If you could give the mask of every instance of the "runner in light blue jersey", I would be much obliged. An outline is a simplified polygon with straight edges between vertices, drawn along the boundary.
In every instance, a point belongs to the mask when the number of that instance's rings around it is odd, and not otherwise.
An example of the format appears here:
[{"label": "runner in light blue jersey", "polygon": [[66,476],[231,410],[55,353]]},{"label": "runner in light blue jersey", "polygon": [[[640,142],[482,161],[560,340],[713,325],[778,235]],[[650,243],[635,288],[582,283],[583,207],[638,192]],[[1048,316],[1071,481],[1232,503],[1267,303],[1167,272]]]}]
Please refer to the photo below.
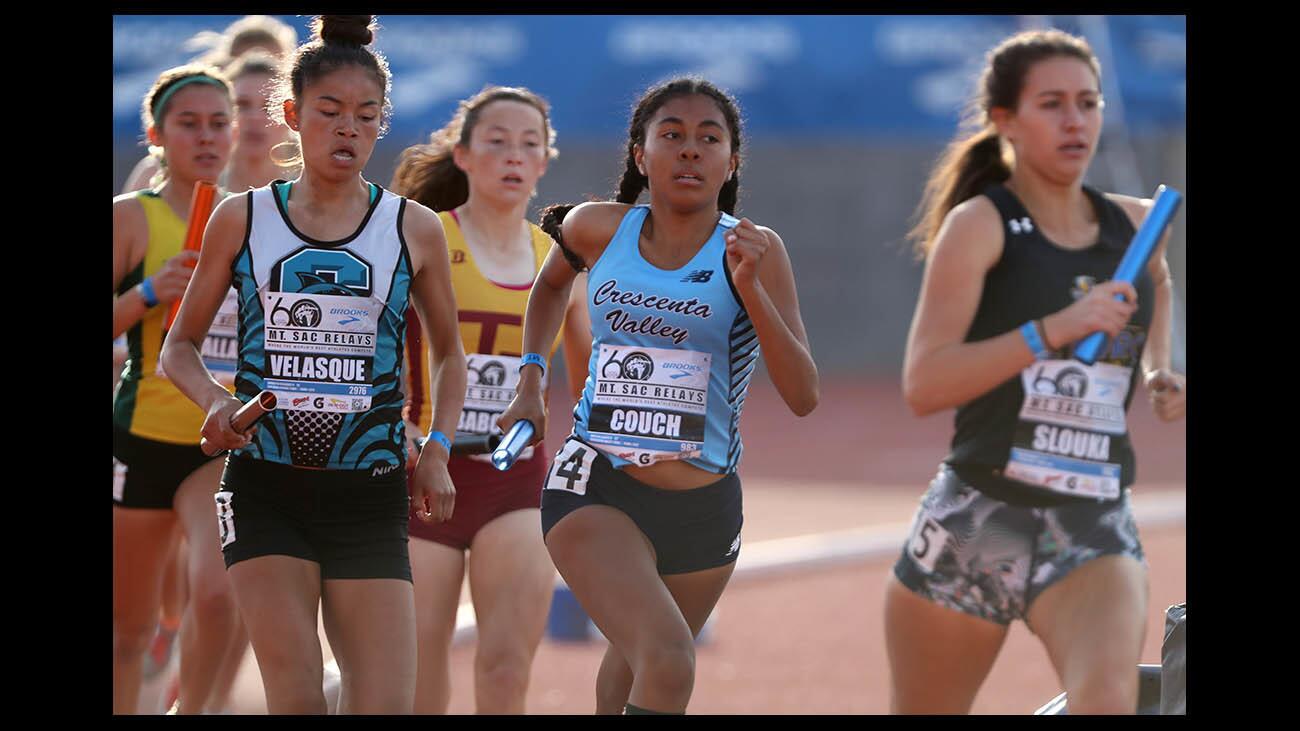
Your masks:
[{"label": "runner in light blue jersey", "polygon": [[[594,338],[585,391],[574,412],[574,432],[557,453],[543,488],[542,528],[550,555],[570,588],[610,642],[597,679],[598,713],[683,713],[695,680],[692,636],[700,631],[725,587],[739,554],[743,504],[736,469],[741,452],[739,418],[761,345],[774,386],[795,414],[806,415],[818,404],[818,377],[799,312],[792,270],[783,242],[773,231],[735,217],[741,142],[740,113],[733,99],[706,80],[683,77],[650,88],[633,111],[626,167],[615,201],[551,207],[543,214],[543,227],[557,241],[534,286],[525,320],[523,364],[517,398],[498,422],[504,430],[521,418],[534,422],[538,439],[545,431],[546,414],[541,396],[542,350],[557,331],[576,271],[591,269],[586,294]],[[649,205],[631,206],[648,187]]]}]

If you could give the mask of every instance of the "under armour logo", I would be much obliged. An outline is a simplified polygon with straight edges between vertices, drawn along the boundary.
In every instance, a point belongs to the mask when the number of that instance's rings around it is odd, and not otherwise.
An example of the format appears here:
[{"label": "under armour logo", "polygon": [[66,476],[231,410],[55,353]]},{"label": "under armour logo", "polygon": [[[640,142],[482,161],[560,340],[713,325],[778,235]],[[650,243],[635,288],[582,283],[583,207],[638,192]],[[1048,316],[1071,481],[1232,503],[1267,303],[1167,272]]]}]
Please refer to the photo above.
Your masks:
[{"label": "under armour logo", "polygon": [[714,270],[696,270],[691,272],[681,279],[682,282],[701,283],[705,283],[709,282]]},{"label": "under armour logo", "polygon": [[1024,217],[1019,219],[1012,219],[1007,222],[1013,234],[1028,233],[1033,232],[1033,225],[1029,217]]}]

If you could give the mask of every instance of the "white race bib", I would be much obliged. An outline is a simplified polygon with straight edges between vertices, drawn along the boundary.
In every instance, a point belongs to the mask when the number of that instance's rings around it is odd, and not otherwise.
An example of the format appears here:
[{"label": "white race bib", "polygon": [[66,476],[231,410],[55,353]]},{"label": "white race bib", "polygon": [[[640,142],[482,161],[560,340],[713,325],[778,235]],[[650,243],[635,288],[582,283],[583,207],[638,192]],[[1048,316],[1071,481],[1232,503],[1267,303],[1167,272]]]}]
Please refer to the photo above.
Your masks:
[{"label": "white race bib", "polygon": [[[239,299],[236,291],[232,286],[227,293],[215,316],[213,323],[204,339],[201,351],[201,357],[204,364],[218,382],[228,386],[233,385],[238,366],[238,327]],[[154,374],[166,378],[160,357]]]},{"label": "white race bib", "polygon": [[1004,474],[1009,478],[1064,494],[1111,499],[1119,497],[1122,466],[1111,457],[1113,440],[1124,436],[1127,432],[1124,404],[1127,397],[1132,372],[1130,368],[1104,363],[1088,366],[1074,360],[1049,360],[1038,362],[1025,369],[1021,375],[1025,396],[1019,415],[1020,419]]},{"label": "white race bib", "polygon": [[238,332],[239,298],[235,289],[231,287],[223,301],[205,338],[201,354],[205,365],[217,380],[224,385],[233,385],[238,365]]},{"label": "white race bib", "polygon": [[696,458],[702,455],[705,433],[711,354],[682,349],[617,346],[602,344],[597,363],[596,380],[588,426],[588,440],[602,450],[638,465],[646,465],[665,460]]},{"label": "white race bib", "polygon": [[334,413],[355,413],[369,410],[373,393],[373,373],[378,327],[384,304],[372,297],[366,297],[263,291],[261,296],[265,317],[266,388],[277,395],[279,408]]},{"label": "white race bib", "polygon": [[[488,355],[473,353],[467,355],[467,386],[463,409],[456,431],[480,435],[502,433],[496,422],[515,396],[519,380],[520,357],[505,355]],[[518,460],[529,460],[535,451],[530,445],[522,451]],[[490,454],[468,455],[471,459],[490,462]],[[542,391],[546,390],[546,376],[543,374]]]}]

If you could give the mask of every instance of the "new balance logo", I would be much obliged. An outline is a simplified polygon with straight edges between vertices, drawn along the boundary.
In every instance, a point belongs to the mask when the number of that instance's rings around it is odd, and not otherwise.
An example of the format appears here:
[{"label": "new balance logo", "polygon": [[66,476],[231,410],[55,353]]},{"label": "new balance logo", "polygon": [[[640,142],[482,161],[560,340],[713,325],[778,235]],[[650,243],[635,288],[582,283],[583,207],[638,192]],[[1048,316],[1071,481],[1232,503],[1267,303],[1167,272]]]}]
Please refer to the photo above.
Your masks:
[{"label": "new balance logo", "polygon": [[680,280],[681,282],[700,283],[705,283],[709,282],[714,270],[696,270],[691,272]]},{"label": "new balance logo", "polygon": [[1028,233],[1033,232],[1033,225],[1031,221],[1027,216],[1019,219],[1012,219],[1007,222],[1013,234]]}]

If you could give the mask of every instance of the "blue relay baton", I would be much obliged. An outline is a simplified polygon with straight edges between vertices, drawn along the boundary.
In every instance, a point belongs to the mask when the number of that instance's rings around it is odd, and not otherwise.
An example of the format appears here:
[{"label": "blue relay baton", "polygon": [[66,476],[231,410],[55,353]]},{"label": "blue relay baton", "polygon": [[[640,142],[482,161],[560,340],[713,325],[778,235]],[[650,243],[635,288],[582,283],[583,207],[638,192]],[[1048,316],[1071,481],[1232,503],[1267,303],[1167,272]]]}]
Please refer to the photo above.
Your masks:
[{"label": "blue relay baton", "polygon": [[510,469],[523,450],[530,442],[534,433],[534,424],[530,421],[523,418],[514,423],[508,432],[504,435],[491,456],[492,464],[500,471],[505,471]]},{"label": "blue relay baton", "polygon": [[[1112,279],[1132,284],[1136,280],[1154,252],[1164,231],[1172,220],[1181,202],[1182,195],[1174,189],[1161,184],[1156,191],[1152,208],[1139,228],[1120,262]],[[1090,366],[1096,361],[1107,341],[1106,333],[1099,331],[1088,335],[1074,350],[1074,359]],[[1117,300],[1123,299],[1120,295],[1116,295]]]}]

